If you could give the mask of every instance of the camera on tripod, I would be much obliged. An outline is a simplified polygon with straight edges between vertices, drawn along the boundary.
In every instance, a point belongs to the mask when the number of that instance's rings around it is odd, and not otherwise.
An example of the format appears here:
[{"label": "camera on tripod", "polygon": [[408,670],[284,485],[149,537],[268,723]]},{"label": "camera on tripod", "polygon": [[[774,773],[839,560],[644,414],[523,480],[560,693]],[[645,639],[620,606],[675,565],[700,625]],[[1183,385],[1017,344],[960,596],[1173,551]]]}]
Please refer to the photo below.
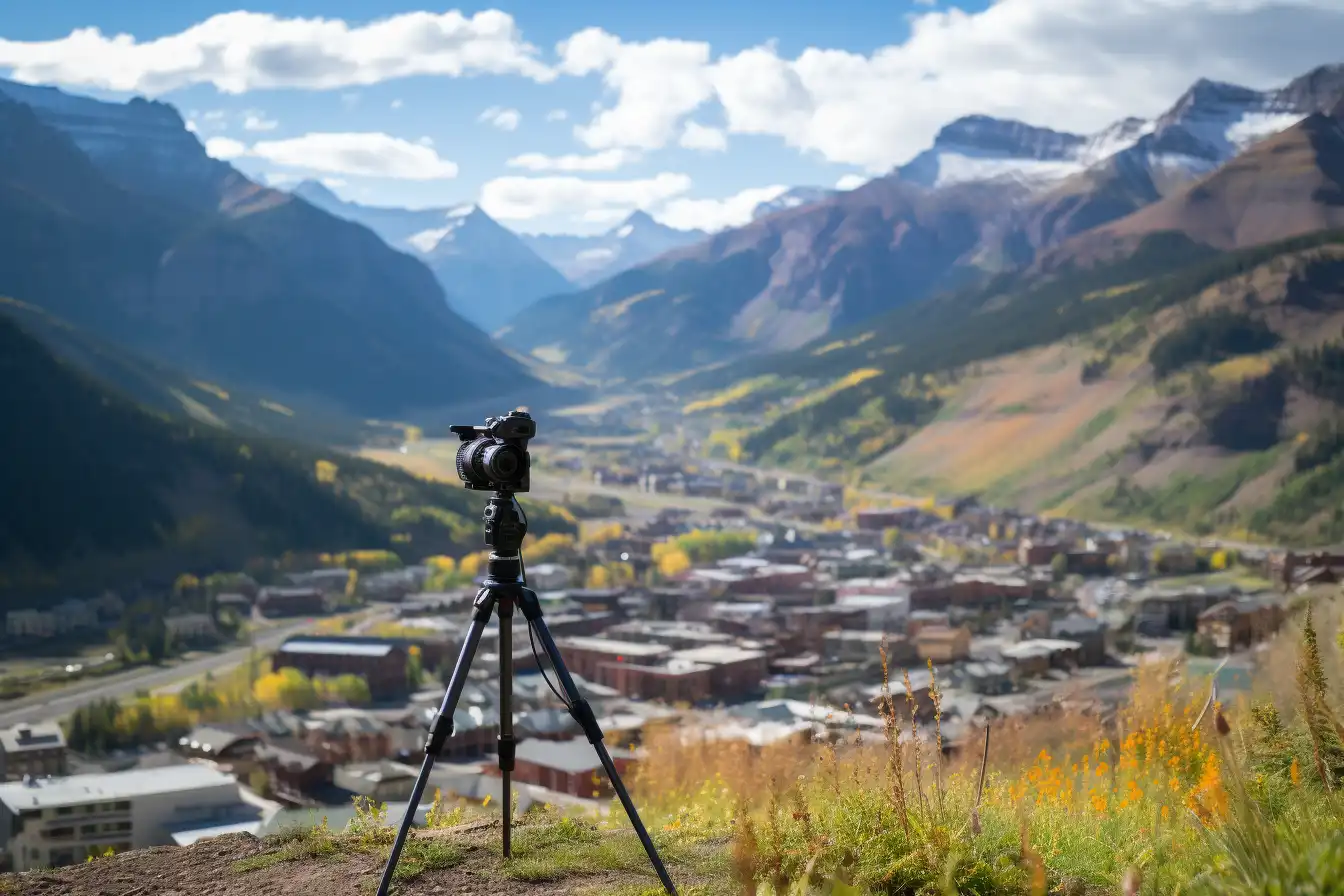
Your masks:
[{"label": "camera on tripod", "polygon": [[528,492],[530,488],[530,456],[527,449],[527,442],[536,435],[536,424],[529,414],[516,409],[504,416],[487,418],[485,425],[454,425],[449,429],[463,440],[456,454],[456,467],[459,476],[468,489],[520,493]]}]

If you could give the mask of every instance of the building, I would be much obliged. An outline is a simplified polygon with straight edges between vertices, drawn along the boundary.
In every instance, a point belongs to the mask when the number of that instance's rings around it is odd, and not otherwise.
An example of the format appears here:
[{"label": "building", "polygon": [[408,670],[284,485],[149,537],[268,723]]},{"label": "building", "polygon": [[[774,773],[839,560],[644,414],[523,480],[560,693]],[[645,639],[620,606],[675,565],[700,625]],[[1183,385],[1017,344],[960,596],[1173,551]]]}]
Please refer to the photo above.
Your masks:
[{"label": "building", "polygon": [[324,593],[320,589],[303,587],[280,588],[276,587],[267,587],[260,590],[255,603],[255,609],[262,617],[273,618],[322,614],[327,612],[328,606]]},{"label": "building", "polygon": [[604,684],[602,668],[610,663],[633,663],[645,665],[656,665],[670,657],[673,648],[663,644],[616,640],[599,637],[576,636],[555,639],[571,673],[588,680]]},{"label": "building", "polygon": [[1017,555],[1018,564],[1025,567],[1031,567],[1049,565],[1055,556],[1060,553],[1063,549],[1059,542],[1050,540],[1038,540],[1026,538],[1019,543]]},{"label": "building", "polygon": [[714,645],[673,652],[671,661],[707,666],[710,670],[711,695],[715,700],[730,701],[755,693],[761,688],[761,683],[768,675],[768,657],[765,651],[729,645]]},{"label": "building", "polygon": [[1072,670],[1080,665],[1082,646],[1079,642],[1059,639],[1033,639],[1005,646],[1000,651],[1002,658],[1015,668],[1018,675],[1034,675],[1043,674],[1051,668],[1066,670]]},{"label": "building", "polygon": [[256,752],[264,741],[263,734],[249,726],[202,725],[195,728],[178,740],[178,751],[189,757],[208,760],[219,764],[222,771],[235,769],[239,764],[246,765],[255,761]]},{"label": "building", "polygon": [[381,803],[402,802],[409,800],[418,772],[416,768],[393,761],[374,762],[349,764],[336,768],[333,775],[333,785],[355,794],[363,795]]},{"label": "building", "polygon": [[929,626],[921,627],[914,637],[914,642],[918,657],[922,660],[930,660],[936,663],[946,663],[970,657],[971,633],[967,627]]},{"label": "building", "polygon": [[1260,597],[1245,597],[1218,603],[1201,613],[1197,622],[1197,638],[1207,648],[1226,653],[1250,647],[1271,637],[1282,625],[1286,615],[1282,604],[1272,596]]},{"label": "building", "polygon": [[861,610],[863,614],[860,620],[860,628],[869,631],[902,631],[909,612],[909,603],[908,586],[901,592],[885,594],[875,593],[856,593],[837,596],[836,607],[845,610]]},{"label": "building", "polygon": [[374,698],[379,699],[404,693],[408,686],[407,670],[408,650],[401,644],[390,640],[369,637],[315,636],[295,636],[286,640],[272,657],[273,669],[295,668],[311,678],[352,674],[365,679]]},{"label": "building", "polygon": [[1048,633],[1050,638],[1078,642],[1081,646],[1078,657],[1078,663],[1082,666],[1095,666],[1104,665],[1107,659],[1106,628],[1104,623],[1097,619],[1079,614],[1075,614],[1052,622]]},{"label": "building", "polygon": [[192,613],[166,617],[165,626],[169,634],[175,641],[188,644],[215,641],[219,635],[214,620],[208,613]]},{"label": "building", "polygon": [[322,758],[315,749],[300,740],[292,738],[277,738],[268,741],[259,747],[256,754],[257,760],[266,773],[271,796],[284,801],[301,804],[309,800],[311,795],[332,786],[334,769],[332,763]]},{"label": "building", "polygon": [[242,800],[236,779],[204,765],[189,764],[170,767],[34,780],[0,785],[0,851],[8,856],[12,871],[73,865],[110,848],[118,852],[161,845],[192,842],[205,836],[238,831],[255,831],[260,825],[260,812]]},{"label": "building", "polygon": [[66,774],[67,757],[66,742],[60,726],[53,722],[23,723],[8,729],[0,730],[0,781],[20,780],[26,777],[58,777]]},{"label": "building", "polygon": [[1271,576],[1277,580],[1285,590],[1291,589],[1303,584],[1333,584],[1344,580],[1344,554],[1329,552],[1319,552],[1308,554],[1298,554],[1291,551],[1285,554],[1271,556],[1268,566]]},{"label": "building", "polygon": [[1135,609],[1134,623],[1137,634],[1155,637],[1167,637],[1173,632],[1190,632],[1196,629],[1199,615],[1216,604],[1237,597],[1240,592],[1235,586],[1215,587],[1196,586],[1184,589],[1149,589],[1138,592],[1131,599]]},{"label": "building", "polygon": [[[580,798],[609,798],[613,792],[593,746],[585,739],[574,739],[569,741],[525,740],[517,744],[513,777],[514,782],[533,785]],[[635,756],[628,751],[612,747],[608,747],[618,774],[625,778]],[[491,775],[500,774],[497,768],[488,767],[484,770]]]},{"label": "building", "polygon": [[836,630],[825,634],[822,654],[828,662],[876,664],[881,662],[884,646],[888,664],[893,667],[902,666],[915,662],[916,654],[913,642],[903,634],[866,630]]}]

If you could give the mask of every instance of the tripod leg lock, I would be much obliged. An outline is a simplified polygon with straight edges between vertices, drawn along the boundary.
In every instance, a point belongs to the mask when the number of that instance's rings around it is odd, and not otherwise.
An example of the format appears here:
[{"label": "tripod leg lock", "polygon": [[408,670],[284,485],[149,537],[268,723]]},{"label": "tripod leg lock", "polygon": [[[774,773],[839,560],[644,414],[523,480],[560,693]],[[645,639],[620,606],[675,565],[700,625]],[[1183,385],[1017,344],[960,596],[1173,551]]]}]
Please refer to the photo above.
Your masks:
[{"label": "tripod leg lock", "polygon": [[511,735],[500,735],[497,739],[498,762],[500,770],[512,772],[515,766],[517,739]]},{"label": "tripod leg lock", "polygon": [[578,723],[590,742],[596,744],[603,740],[604,736],[593,710],[587,700],[580,698],[572,703],[570,709],[571,714]]},{"label": "tripod leg lock", "polygon": [[441,753],[448,739],[452,736],[454,727],[452,717],[439,713],[435,717],[431,725],[425,748],[426,754],[437,758]]}]

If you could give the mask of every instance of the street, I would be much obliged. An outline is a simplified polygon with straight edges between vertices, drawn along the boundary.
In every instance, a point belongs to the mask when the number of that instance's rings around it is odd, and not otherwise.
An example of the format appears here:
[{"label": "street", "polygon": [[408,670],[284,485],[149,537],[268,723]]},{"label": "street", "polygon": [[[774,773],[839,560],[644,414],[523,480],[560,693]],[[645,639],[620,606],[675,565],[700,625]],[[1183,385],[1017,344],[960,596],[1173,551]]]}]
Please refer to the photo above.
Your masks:
[{"label": "street", "polygon": [[252,645],[239,647],[165,667],[141,667],[101,678],[78,682],[64,688],[49,690],[16,700],[0,703],[0,729],[24,722],[34,722],[60,719],[79,706],[99,698],[128,696],[139,690],[151,690],[211,672],[217,673],[236,666],[245,661],[253,647],[264,653],[272,651],[288,637],[312,626],[312,619],[303,619],[260,631],[254,635]]}]

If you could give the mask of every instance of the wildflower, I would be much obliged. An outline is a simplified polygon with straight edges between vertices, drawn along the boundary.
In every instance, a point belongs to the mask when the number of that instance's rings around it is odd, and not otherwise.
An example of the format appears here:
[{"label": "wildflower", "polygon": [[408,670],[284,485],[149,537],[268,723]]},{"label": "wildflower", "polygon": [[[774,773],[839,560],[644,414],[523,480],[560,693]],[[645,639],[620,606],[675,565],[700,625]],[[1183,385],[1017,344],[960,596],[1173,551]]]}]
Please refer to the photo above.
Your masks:
[{"label": "wildflower", "polygon": [[1292,785],[1295,787],[1299,785],[1301,776],[1299,763],[1297,758],[1294,756],[1289,769],[1289,775]]},{"label": "wildflower", "polygon": [[485,807],[489,805],[492,799],[491,795],[487,795],[482,802],[482,806]]}]

